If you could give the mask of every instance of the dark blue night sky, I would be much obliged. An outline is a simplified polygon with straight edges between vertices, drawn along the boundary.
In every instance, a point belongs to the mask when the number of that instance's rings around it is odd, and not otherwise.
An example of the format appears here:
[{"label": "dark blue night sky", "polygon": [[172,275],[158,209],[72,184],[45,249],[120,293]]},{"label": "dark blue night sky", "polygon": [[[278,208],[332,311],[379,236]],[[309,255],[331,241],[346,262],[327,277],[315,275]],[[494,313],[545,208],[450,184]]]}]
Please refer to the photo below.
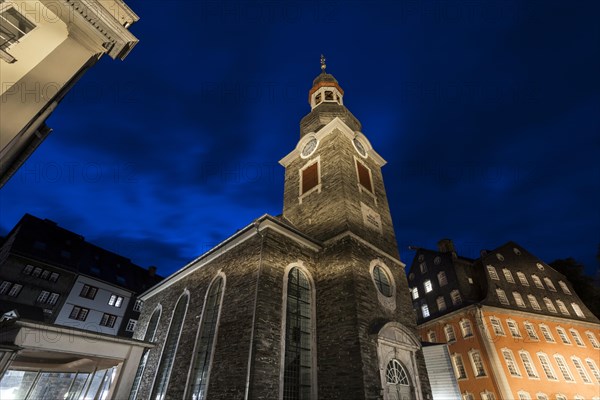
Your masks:
[{"label": "dark blue night sky", "polygon": [[384,174],[403,262],[410,262],[413,255],[407,245],[433,248],[439,238],[452,237],[460,254],[471,257],[513,239],[546,262],[571,256],[585,264],[590,275],[599,269],[595,258],[600,240],[600,1],[310,1],[294,2],[154,1],[126,0],[142,19],[131,30],[141,41],[124,62],[104,58],[87,73],[48,121],[54,132],[0,192],[0,234],[5,234],[25,212],[49,219],[99,245],[126,256],[142,266],[157,265],[161,274],[171,273],[264,213],[276,215],[282,211],[283,169],[277,162],[294,147],[299,137],[299,119],[310,111],[307,98],[313,78],[319,73],[319,54],[326,54],[328,68],[345,91],[344,104],[355,114],[376,150],[388,161]]}]

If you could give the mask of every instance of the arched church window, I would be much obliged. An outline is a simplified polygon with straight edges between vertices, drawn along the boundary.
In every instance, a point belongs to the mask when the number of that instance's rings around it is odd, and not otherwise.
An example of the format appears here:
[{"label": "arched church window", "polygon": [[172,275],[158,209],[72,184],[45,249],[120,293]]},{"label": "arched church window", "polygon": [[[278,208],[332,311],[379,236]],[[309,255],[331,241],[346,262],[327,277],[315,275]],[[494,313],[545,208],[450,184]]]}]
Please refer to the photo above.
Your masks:
[{"label": "arched church window", "polygon": [[[141,378],[144,372],[148,357],[149,349],[145,349],[135,376],[134,381],[130,395],[129,400],[135,400],[137,396],[141,382]],[[152,342],[154,341],[157,328],[161,313],[161,308],[159,305],[153,312],[147,327],[143,340]]]},{"label": "arched church window", "polygon": [[290,400],[310,399],[313,385],[312,378],[313,374],[312,365],[312,333],[313,329],[312,312],[312,291],[308,276],[300,268],[294,267],[289,271],[287,279],[287,291],[285,323],[285,343],[283,389],[283,400]]},{"label": "arched church window", "polygon": [[388,275],[382,267],[377,264],[373,269],[373,278],[377,287],[381,294],[387,297],[392,296],[392,287]]},{"label": "arched church window", "polygon": [[180,335],[187,310],[189,299],[189,292],[186,290],[180,297],[177,303],[172,317],[167,336],[164,343],[160,361],[157,370],[150,398],[154,400],[160,400],[164,399],[167,393],[168,382],[173,365],[179,342]]},{"label": "arched church window", "polygon": [[191,384],[189,399],[197,400],[206,398],[206,394],[208,383],[212,357],[216,343],[216,339],[221,306],[224,292],[224,277],[218,276],[210,285],[206,298],[202,315],[202,319],[199,325],[191,378]]},{"label": "arched church window", "polygon": [[404,368],[400,362],[396,359],[392,359],[388,364],[386,370],[386,382],[389,384],[410,385],[409,379],[407,374]]}]

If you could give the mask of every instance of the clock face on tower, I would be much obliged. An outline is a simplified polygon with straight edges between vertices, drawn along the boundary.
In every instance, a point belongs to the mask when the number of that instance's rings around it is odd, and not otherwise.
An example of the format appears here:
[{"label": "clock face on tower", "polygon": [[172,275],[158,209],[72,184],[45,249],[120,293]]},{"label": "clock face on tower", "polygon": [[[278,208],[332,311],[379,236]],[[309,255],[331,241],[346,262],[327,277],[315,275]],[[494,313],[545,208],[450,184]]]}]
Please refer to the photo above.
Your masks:
[{"label": "clock face on tower", "polygon": [[313,154],[317,147],[318,142],[316,138],[313,138],[307,142],[303,148],[301,152],[301,156],[304,158],[308,157],[312,154]]},{"label": "clock face on tower", "polygon": [[367,155],[365,148],[361,141],[357,138],[353,138],[353,143],[357,151],[362,157],[366,157]]}]

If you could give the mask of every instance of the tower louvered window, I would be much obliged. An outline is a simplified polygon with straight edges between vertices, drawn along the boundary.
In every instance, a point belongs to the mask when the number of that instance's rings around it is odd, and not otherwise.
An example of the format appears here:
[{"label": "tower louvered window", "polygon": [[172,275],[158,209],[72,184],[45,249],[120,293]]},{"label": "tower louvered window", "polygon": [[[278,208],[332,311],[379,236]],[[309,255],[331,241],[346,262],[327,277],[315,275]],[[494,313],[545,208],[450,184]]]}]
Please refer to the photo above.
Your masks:
[{"label": "tower louvered window", "polygon": [[283,400],[302,400],[311,399],[312,384],[312,314],[311,287],[307,276],[299,268],[293,268],[289,271],[287,288],[286,323],[283,395]]},{"label": "tower louvered window", "polygon": [[302,189],[301,194],[305,194],[306,193],[317,186],[319,182],[318,163],[318,161],[307,167],[302,170],[302,186],[301,184]]},{"label": "tower louvered window", "polygon": [[202,400],[206,398],[206,394],[212,357],[216,343],[216,335],[223,293],[224,281],[223,277],[218,277],[210,286],[206,300],[199,329],[192,372],[191,391],[191,399],[196,400]]},{"label": "tower louvered window", "polygon": [[373,192],[371,177],[369,169],[360,162],[357,159],[356,164],[357,170],[359,183],[366,189],[370,192]]}]

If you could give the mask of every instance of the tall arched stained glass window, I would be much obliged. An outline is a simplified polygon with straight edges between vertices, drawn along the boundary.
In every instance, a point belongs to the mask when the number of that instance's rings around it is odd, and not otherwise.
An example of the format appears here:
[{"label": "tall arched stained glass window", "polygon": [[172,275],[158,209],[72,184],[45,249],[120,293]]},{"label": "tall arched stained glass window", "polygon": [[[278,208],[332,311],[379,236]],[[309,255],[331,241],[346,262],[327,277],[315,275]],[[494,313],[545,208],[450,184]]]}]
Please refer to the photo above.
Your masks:
[{"label": "tall arched stained glass window", "polygon": [[[141,382],[141,378],[145,369],[148,357],[149,350],[145,349],[141,359],[140,364],[136,373],[130,394],[129,400],[135,400],[137,396]],[[143,340],[152,342],[154,340],[161,312],[161,308],[159,305],[152,314],[149,322]]]},{"label": "tall arched stained glass window", "polygon": [[203,314],[199,327],[190,385],[190,394],[186,397],[196,400],[202,400],[206,398],[207,388],[212,356],[216,342],[216,335],[220,313],[221,304],[224,291],[224,279],[220,275],[212,283],[209,289],[205,302]]},{"label": "tall arched stained glass window", "polygon": [[164,343],[161,358],[159,363],[150,398],[154,400],[160,400],[164,399],[167,392],[168,383],[170,376],[176,353],[183,324],[189,300],[189,292],[186,291],[179,299],[175,308],[167,336]]},{"label": "tall arched stained glass window", "polygon": [[287,285],[285,344],[283,387],[283,400],[302,400],[311,399],[312,385],[312,328],[312,296],[310,283],[307,275],[298,268],[294,267],[289,271]]}]

